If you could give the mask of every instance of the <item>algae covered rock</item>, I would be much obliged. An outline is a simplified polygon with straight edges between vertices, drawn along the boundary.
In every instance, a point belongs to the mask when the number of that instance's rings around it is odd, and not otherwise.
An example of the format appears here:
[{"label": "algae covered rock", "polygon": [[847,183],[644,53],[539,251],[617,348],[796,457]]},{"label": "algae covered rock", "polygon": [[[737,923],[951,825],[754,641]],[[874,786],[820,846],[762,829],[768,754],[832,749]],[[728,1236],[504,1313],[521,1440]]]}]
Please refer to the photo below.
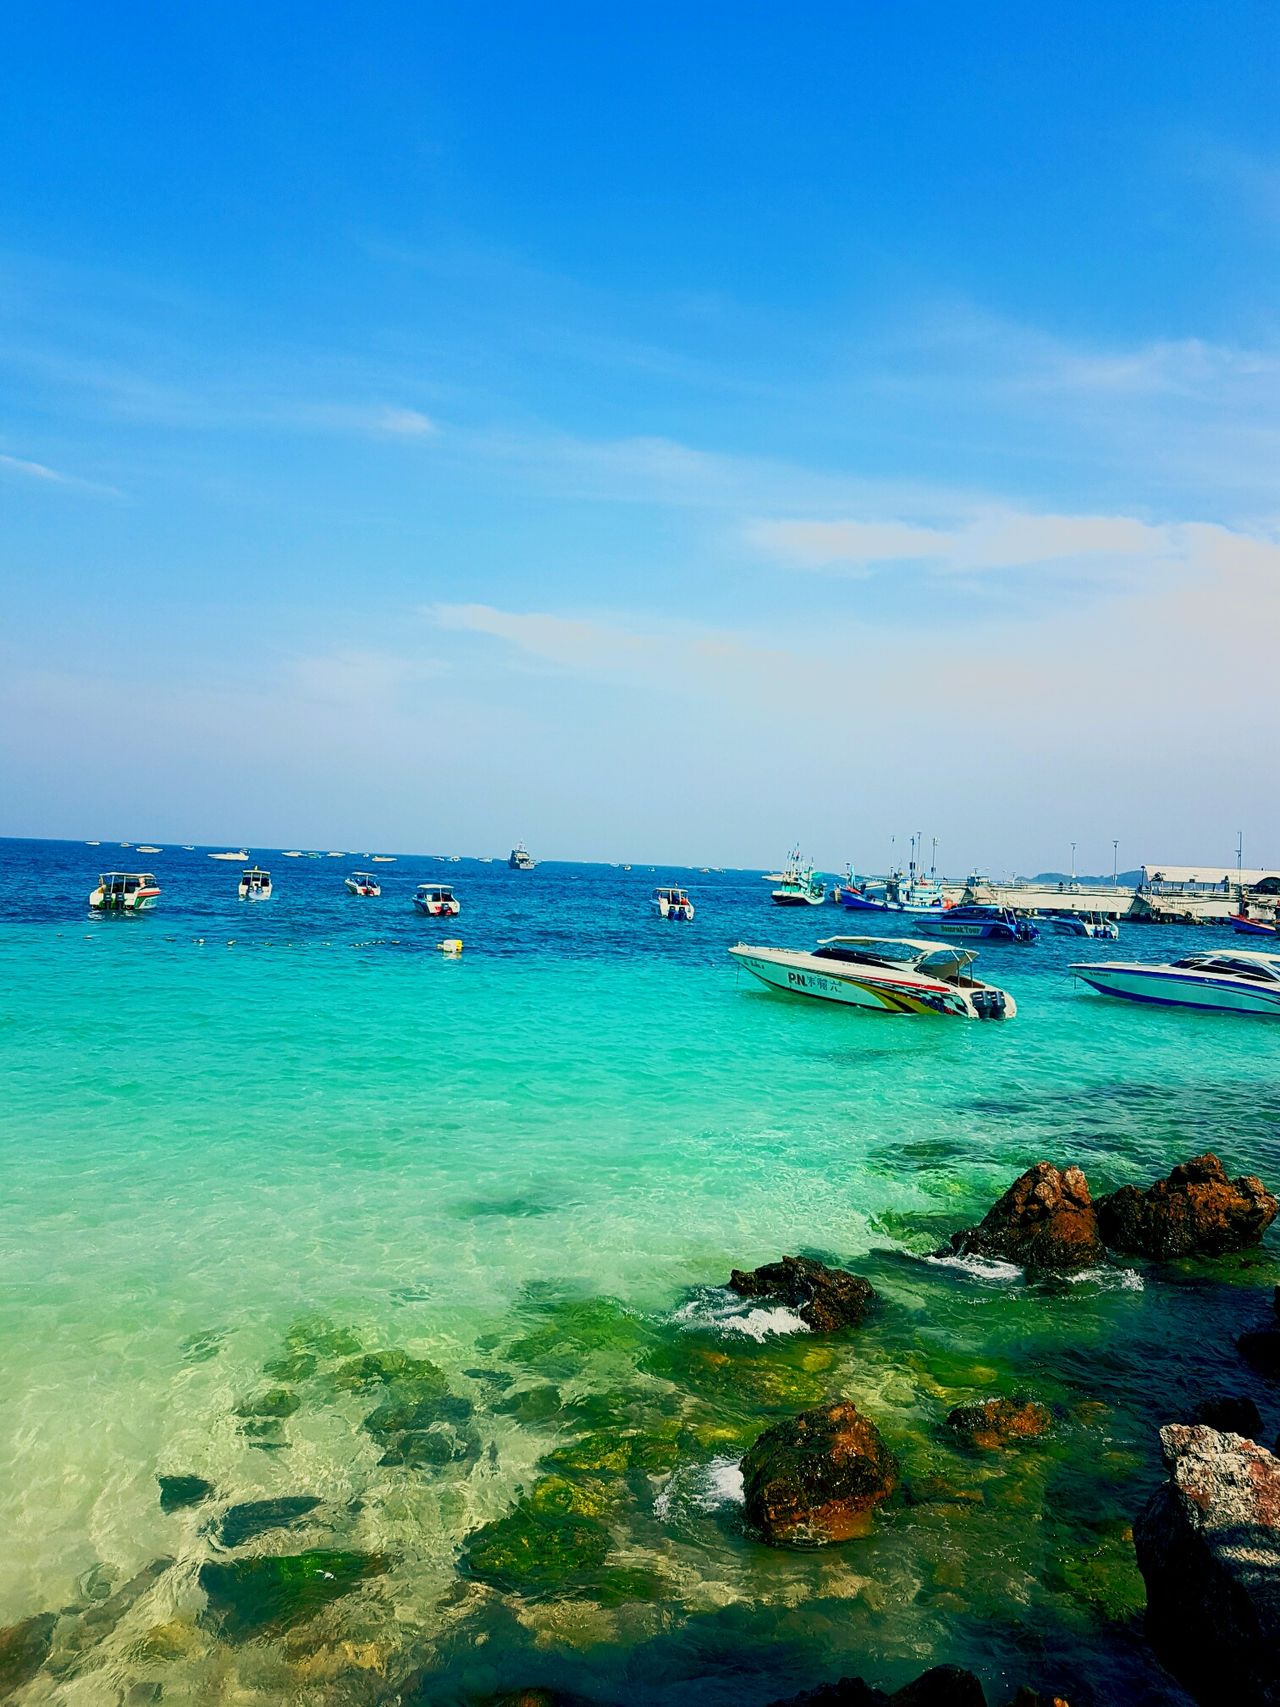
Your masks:
[{"label": "algae covered rock", "polygon": [[159,1500],[161,1510],[167,1514],[201,1504],[215,1492],[214,1483],[195,1475],[159,1475],[157,1479],[160,1491]]},{"label": "algae covered rock", "polygon": [[1147,1637],[1174,1674],[1203,1701],[1230,1702],[1233,1707],[1278,1707],[1280,1698],[1280,1526],[1280,1460],[1252,1442],[1201,1426],[1169,1425],[1159,1433],[1168,1475],[1135,1525],[1137,1561],[1147,1587]]},{"label": "algae covered rock", "polygon": [[474,1532],[465,1545],[461,1565],[472,1576],[499,1588],[532,1596],[574,1592],[584,1587],[582,1579],[596,1574],[610,1549],[609,1531],[598,1519],[573,1511],[540,1509],[529,1500],[521,1500],[513,1511]]},{"label": "algae covered rock", "polygon": [[246,1400],[236,1407],[236,1415],[242,1418],[279,1420],[291,1416],[300,1408],[301,1400],[297,1394],[286,1388],[272,1388],[251,1399]]},{"label": "algae covered rock", "polygon": [[285,1344],[291,1353],[310,1353],[322,1358],[351,1357],[363,1350],[358,1337],[348,1328],[337,1326],[329,1317],[319,1314],[311,1314],[295,1319],[285,1334]]},{"label": "algae covered rock", "polygon": [[14,1692],[33,1677],[43,1664],[50,1651],[57,1613],[42,1613],[0,1630],[0,1699]]},{"label": "algae covered rock", "polygon": [[1018,1439],[1036,1438],[1047,1433],[1052,1425],[1052,1415],[1046,1407],[1024,1396],[1000,1398],[958,1406],[948,1414],[947,1423],[949,1428],[973,1446],[986,1450],[996,1449]]},{"label": "algae covered rock", "polygon": [[328,1604],[352,1591],[367,1579],[385,1573],[389,1562],[381,1555],[337,1550],[314,1550],[295,1555],[248,1558],[226,1563],[207,1563],[200,1568],[199,1582],[208,1599],[209,1613],[229,1639],[236,1640],[282,1631],[312,1617]]},{"label": "algae covered rock", "polygon": [[1009,1262],[1023,1268],[1029,1278],[1098,1266],[1105,1261],[1105,1252],[1087,1180],[1081,1169],[1072,1165],[1063,1171],[1043,1160],[1022,1174],[987,1213],[978,1226],[951,1235],[951,1251],[956,1254],[973,1255]]},{"label": "algae covered rock", "polygon": [[424,1376],[418,1374],[396,1376],[386,1385],[384,1401],[365,1417],[362,1426],[385,1451],[379,1463],[417,1468],[430,1468],[477,1457],[480,1449],[479,1438],[467,1425],[475,1410],[469,1399],[449,1392],[439,1371]]},{"label": "algae covered rock", "polygon": [[813,1259],[785,1256],[779,1262],[763,1265],[751,1271],[732,1270],[728,1286],[740,1296],[774,1298],[794,1310],[813,1331],[827,1333],[859,1325],[876,1295],[868,1280],[844,1270],[831,1268]]},{"label": "algae covered rock", "polygon": [[1097,1210],[1103,1241],[1113,1250],[1164,1260],[1193,1256],[1215,1256],[1244,1249],[1257,1243],[1276,1216],[1280,1204],[1255,1175],[1230,1180],[1218,1156],[1207,1152],[1173,1168],[1168,1177],[1144,1189],[1128,1185],[1099,1200]]},{"label": "algae covered rock", "polygon": [[294,1382],[309,1379],[317,1370],[320,1362],[314,1353],[303,1351],[294,1351],[263,1364],[263,1373],[271,1379],[284,1382]]},{"label": "algae covered rock", "polygon": [[223,1516],[219,1537],[223,1547],[236,1548],[263,1532],[296,1524],[322,1504],[317,1496],[287,1496],[277,1498],[242,1503],[229,1508]]},{"label": "algae covered rock", "polygon": [[777,1423],[764,1431],[742,1460],[746,1517],[769,1544],[817,1546],[847,1539],[865,1531],[868,1511],[891,1493],[898,1480],[898,1465],[873,1423],[848,1402],[834,1402]]},{"label": "algae covered rock", "polygon": [[369,1391],[387,1383],[411,1383],[422,1392],[432,1388],[444,1392],[448,1385],[446,1375],[430,1360],[414,1358],[398,1347],[362,1355],[343,1363],[332,1377],[338,1389],[361,1392]]}]

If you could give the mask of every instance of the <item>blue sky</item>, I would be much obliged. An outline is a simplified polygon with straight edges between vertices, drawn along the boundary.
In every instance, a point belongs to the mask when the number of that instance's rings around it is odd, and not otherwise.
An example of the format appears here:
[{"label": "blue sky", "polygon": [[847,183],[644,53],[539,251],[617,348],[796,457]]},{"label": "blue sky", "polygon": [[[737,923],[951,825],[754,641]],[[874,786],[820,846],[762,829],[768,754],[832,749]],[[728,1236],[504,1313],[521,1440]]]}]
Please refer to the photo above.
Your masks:
[{"label": "blue sky", "polygon": [[1280,861],[1280,811],[1272,784],[1280,607],[1280,103],[1280,25],[1270,4],[979,6],[898,4],[597,7],[13,5],[0,22],[7,86],[0,124],[0,833],[502,852],[519,835],[545,856],[772,864],[796,838],[825,864],[881,865],[889,836],[924,828],[949,868],[1030,869],[1111,861],[1222,859],[1243,827],[1250,859]]}]

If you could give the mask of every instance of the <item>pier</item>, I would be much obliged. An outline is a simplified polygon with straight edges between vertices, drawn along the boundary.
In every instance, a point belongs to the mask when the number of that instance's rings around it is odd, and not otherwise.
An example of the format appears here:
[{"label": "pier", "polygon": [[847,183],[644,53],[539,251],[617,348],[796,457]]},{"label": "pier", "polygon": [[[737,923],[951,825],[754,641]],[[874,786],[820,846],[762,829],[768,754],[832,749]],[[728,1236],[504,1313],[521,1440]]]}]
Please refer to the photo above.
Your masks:
[{"label": "pier", "polygon": [[1084,885],[1067,880],[1049,885],[1016,880],[1002,884],[976,875],[961,883],[943,883],[944,894],[954,901],[990,903],[1033,913],[1099,913],[1110,919],[1153,924],[1223,924],[1245,910],[1256,916],[1273,916],[1280,901],[1280,874],[1275,871],[1144,865],[1139,885]]}]

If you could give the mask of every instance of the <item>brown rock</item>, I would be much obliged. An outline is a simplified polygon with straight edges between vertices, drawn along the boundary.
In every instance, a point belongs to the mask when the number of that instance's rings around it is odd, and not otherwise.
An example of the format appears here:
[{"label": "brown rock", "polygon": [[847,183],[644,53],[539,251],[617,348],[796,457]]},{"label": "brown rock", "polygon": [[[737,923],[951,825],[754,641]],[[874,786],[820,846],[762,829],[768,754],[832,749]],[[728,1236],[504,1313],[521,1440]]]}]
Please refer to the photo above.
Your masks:
[{"label": "brown rock", "polygon": [[832,1332],[859,1324],[876,1294],[867,1280],[845,1270],[832,1268],[812,1259],[784,1256],[780,1262],[763,1265],[751,1271],[733,1270],[728,1284],[730,1289],[744,1297],[773,1297],[794,1310],[809,1327],[818,1332]]},{"label": "brown rock", "polygon": [[0,1699],[6,1698],[34,1676],[50,1652],[54,1627],[57,1621],[57,1614],[47,1613],[30,1617],[16,1624],[0,1630]]},{"label": "brown rock", "polygon": [[865,1530],[869,1509],[890,1494],[898,1481],[898,1466],[872,1422],[846,1401],[815,1408],[774,1424],[759,1436],[742,1460],[746,1518],[773,1545],[817,1546],[842,1541]]},{"label": "brown rock", "polygon": [[1046,1407],[1024,1396],[998,1398],[956,1407],[947,1416],[948,1425],[975,1447],[988,1450],[997,1449],[1016,1439],[1037,1437],[1046,1433],[1052,1425],[1051,1414]]},{"label": "brown rock", "polygon": [[1154,1496],[1134,1528],[1137,1562],[1147,1585],[1147,1634],[1162,1659],[1199,1700],[1239,1707],[1280,1707],[1280,1518],[1280,1461],[1258,1445],[1202,1426],[1169,1425],[1159,1435],[1170,1477]]},{"label": "brown rock", "polygon": [[1096,1266],[1106,1260],[1087,1181],[1081,1169],[1073,1165],[1062,1171],[1043,1160],[1022,1174],[989,1211],[979,1226],[951,1235],[952,1251],[1008,1261],[1024,1268],[1029,1277]]},{"label": "brown rock", "polygon": [[1198,1255],[1212,1256],[1237,1251],[1257,1243],[1276,1216],[1280,1204],[1255,1175],[1229,1180],[1219,1158],[1208,1152],[1174,1168],[1168,1177],[1143,1190],[1129,1185],[1099,1200],[1097,1211],[1104,1244],[1118,1251],[1165,1260]]}]

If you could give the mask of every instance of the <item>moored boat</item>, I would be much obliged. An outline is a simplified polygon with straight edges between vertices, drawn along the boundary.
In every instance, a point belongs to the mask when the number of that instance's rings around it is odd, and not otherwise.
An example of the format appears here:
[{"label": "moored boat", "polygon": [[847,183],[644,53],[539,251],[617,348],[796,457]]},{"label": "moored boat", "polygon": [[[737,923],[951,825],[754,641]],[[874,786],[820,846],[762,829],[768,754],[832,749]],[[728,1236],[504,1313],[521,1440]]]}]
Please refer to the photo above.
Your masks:
[{"label": "moored boat", "polygon": [[1029,945],[1037,941],[1040,933],[1035,924],[1018,915],[1013,908],[984,904],[963,904],[941,910],[935,922],[935,928],[943,935],[964,938]]},{"label": "moored boat", "polygon": [[376,875],[369,872],[354,872],[345,879],[345,886],[349,894],[365,897],[380,898],[381,890],[379,881]]},{"label": "moored boat", "polygon": [[269,872],[257,866],[243,870],[238,889],[239,898],[243,900],[258,901],[270,899],[272,895],[272,880]]},{"label": "moored boat", "polygon": [[536,866],[536,861],[530,854],[522,842],[518,842],[509,855],[508,864],[511,869],[524,870],[533,870]]},{"label": "moored boat", "polygon": [[111,872],[100,875],[98,886],[89,894],[89,905],[96,911],[125,914],[133,914],[151,910],[161,893],[154,874]]},{"label": "moored boat", "polygon": [[933,1014],[974,1019],[1002,1019],[1015,1017],[1017,1005],[1008,993],[971,977],[969,970],[978,955],[973,951],[935,942],[890,937],[840,936],[821,940],[812,952],[739,944],[729,950],[741,966],[766,985],[783,992],[857,1008],[894,1013]]},{"label": "moored boat", "polygon": [[1101,940],[1118,940],[1120,934],[1118,924],[1101,913],[1073,913],[1052,914],[1049,921],[1056,934],[1082,937]]},{"label": "moored boat", "polygon": [[791,851],[785,871],[773,875],[778,886],[771,891],[771,899],[776,906],[789,906],[820,905],[825,899],[825,885],[810,864],[804,863],[798,849]]},{"label": "moored boat", "polygon": [[1238,934],[1260,936],[1274,938],[1279,934],[1275,915],[1265,918],[1251,916],[1245,911],[1231,917],[1232,929]]},{"label": "moored boat", "polygon": [[1280,953],[1255,950],[1231,949],[1194,953],[1172,963],[1138,963],[1104,962],[1072,964],[1070,971],[1101,994],[1141,1003],[1280,1018]]},{"label": "moored boat", "polygon": [[686,890],[676,887],[658,887],[653,891],[652,905],[657,916],[668,920],[680,922],[691,922],[694,917],[694,908]]},{"label": "moored boat", "polygon": [[242,863],[250,857],[247,848],[236,851],[226,851],[210,853],[208,857],[213,860]]},{"label": "moored boat", "polygon": [[428,882],[418,885],[413,898],[413,905],[418,912],[434,917],[453,917],[460,914],[460,904],[453,894],[451,886],[444,884]]}]

